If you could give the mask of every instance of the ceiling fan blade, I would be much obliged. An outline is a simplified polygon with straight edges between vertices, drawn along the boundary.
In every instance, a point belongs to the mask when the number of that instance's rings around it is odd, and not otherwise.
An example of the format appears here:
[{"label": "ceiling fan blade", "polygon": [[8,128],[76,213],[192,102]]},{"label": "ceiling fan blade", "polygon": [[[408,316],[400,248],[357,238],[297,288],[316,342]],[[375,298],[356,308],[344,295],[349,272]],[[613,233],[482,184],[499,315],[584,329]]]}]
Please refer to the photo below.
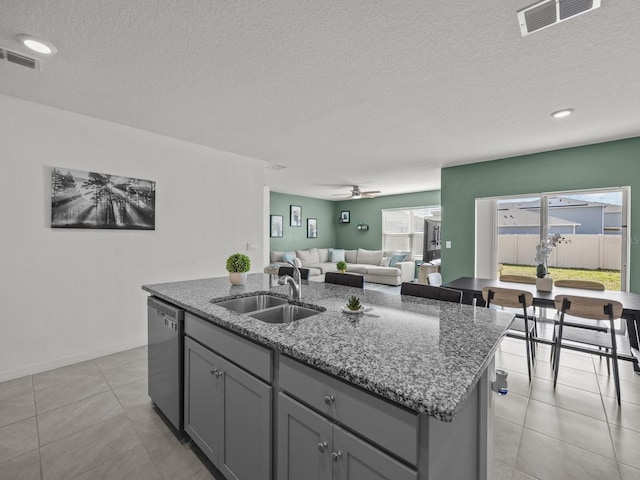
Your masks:
[{"label": "ceiling fan blade", "polygon": [[378,190],[376,191],[364,191],[360,193],[363,195],[373,195],[381,193],[382,192]]}]

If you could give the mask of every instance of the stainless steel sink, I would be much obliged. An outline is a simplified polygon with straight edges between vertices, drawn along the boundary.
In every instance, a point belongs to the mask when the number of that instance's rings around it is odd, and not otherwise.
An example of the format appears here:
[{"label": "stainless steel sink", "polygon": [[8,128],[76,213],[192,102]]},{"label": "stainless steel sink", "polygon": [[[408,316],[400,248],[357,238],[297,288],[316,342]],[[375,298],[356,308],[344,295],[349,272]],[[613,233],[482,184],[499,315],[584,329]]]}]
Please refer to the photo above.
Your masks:
[{"label": "stainless steel sink", "polygon": [[253,318],[260,320],[267,323],[289,323],[293,321],[300,320],[321,313],[320,311],[296,305],[289,304],[273,307],[248,314]]},{"label": "stainless steel sink", "polygon": [[288,300],[284,298],[262,294],[264,295],[256,295],[238,298],[220,302],[215,302],[215,304],[221,306],[238,313],[247,313],[265,309],[279,305],[283,305],[288,303]]},{"label": "stainless steel sink", "polygon": [[263,322],[275,324],[286,323],[310,317],[325,310],[321,307],[314,309],[292,304],[285,298],[264,294],[259,294],[212,303],[226,308],[234,312],[248,315]]}]

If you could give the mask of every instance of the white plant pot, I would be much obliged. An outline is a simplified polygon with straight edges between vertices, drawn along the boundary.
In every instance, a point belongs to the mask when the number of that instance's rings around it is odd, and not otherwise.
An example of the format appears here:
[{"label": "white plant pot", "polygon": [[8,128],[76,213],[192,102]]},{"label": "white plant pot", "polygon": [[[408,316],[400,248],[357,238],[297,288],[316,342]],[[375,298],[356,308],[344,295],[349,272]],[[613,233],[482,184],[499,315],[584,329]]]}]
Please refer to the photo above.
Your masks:
[{"label": "white plant pot", "polygon": [[536,278],[536,288],[538,291],[547,292],[551,292],[553,287],[553,279],[550,277],[546,277],[544,278]]},{"label": "white plant pot", "polygon": [[241,286],[239,285],[244,285],[245,282],[247,278],[247,273],[245,272],[229,272],[229,279],[232,285]]}]

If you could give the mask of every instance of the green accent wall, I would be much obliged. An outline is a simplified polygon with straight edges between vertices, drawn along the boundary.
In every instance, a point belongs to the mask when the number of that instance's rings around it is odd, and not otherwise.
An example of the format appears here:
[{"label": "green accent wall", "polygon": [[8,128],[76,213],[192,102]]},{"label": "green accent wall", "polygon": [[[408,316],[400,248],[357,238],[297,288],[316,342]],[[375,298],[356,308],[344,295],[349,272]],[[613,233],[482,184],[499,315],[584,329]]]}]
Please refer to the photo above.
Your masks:
[{"label": "green accent wall", "polygon": [[[335,202],[336,244],[339,248],[352,249],[362,248],[373,250],[378,250],[382,248],[382,217],[381,210],[394,208],[424,206],[436,206],[441,204],[440,191],[425,191],[415,193],[384,196],[369,199],[347,200]],[[340,225],[337,221],[342,210],[350,210],[350,223]],[[359,231],[356,227],[358,223],[369,224],[369,231]]]},{"label": "green accent wall", "polygon": [[452,241],[452,248],[442,250],[442,278],[447,281],[463,276],[474,276],[475,217],[475,198],[534,193],[626,186],[631,186],[630,228],[630,251],[629,266],[631,291],[640,293],[640,194],[640,137],[629,139],[540,153],[442,169],[441,183],[442,201],[442,241]]},{"label": "green accent wall", "polygon": [[[282,238],[270,238],[270,250],[282,251],[301,250],[311,248],[326,248],[335,247],[336,237],[337,216],[335,214],[334,202],[309,197],[292,195],[275,192],[270,192],[270,215],[282,215],[284,219]],[[290,227],[290,205],[297,205],[302,207],[302,227]],[[317,218],[318,238],[307,238],[307,218]]]},{"label": "green accent wall", "polygon": [[[371,199],[347,200],[338,202],[275,192],[270,192],[270,214],[284,216],[284,229],[282,238],[270,238],[270,250],[285,251],[313,248],[336,248],[355,249],[359,248],[378,250],[382,248],[382,209],[423,206],[433,206],[440,205],[440,191],[427,191],[407,194],[384,196]],[[290,227],[289,222],[290,205],[298,205],[302,207],[303,227]],[[318,239],[306,238],[306,218],[318,218]],[[338,221],[342,210],[350,210],[350,223],[341,225]],[[369,231],[359,231],[355,228],[359,222],[369,225]]]}]

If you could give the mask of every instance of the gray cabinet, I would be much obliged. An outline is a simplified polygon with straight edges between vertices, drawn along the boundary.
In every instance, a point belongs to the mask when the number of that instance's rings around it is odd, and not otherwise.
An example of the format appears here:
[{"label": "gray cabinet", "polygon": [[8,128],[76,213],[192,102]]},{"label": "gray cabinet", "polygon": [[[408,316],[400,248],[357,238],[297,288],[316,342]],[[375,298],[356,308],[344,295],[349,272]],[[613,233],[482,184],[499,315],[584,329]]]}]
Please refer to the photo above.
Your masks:
[{"label": "gray cabinet", "polygon": [[335,425],[334,430],[332,459],[334,463],[334,480],[418,480],[418,475],[416,471],[407,467],[383,453],[365,441],[341,428]]},{"label": "gray cabinet", "polygon": [[278,397],[278,480],[417,480],[418,476],[416,471],[404,465],[362,439],[354,435],[284,394],[280,393]]},{"label": "gray cabinet", "polygon": [[201,345],[189,337],[185,337],[185,430],[213,463],[225,476],[228,480],[269,480],[271,476],[271,387],[240,368],[228,360]]}]

